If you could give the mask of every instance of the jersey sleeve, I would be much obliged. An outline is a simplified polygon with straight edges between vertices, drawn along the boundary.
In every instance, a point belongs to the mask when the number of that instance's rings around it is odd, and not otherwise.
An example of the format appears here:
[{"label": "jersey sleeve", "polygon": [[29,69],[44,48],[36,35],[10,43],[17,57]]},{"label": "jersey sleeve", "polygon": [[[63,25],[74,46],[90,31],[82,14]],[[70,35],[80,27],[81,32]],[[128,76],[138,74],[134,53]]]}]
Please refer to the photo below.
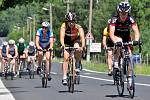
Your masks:
[{"label": "jersey sleeve", "polygon": [[130,19],[130,24],[132,25],[136,24],[136,23],[133,17],[129,17]]},{"label": "jersey sleeve", "polygon": [[36,35],[36,36],[40,36],[41,28],[37,30]]},{"label": "jersey sleeve", "polygon": [[107,26],[103,31],[103,36],[108,36]]},{"label": "jersey sleeve", "polygon": [[115,26],[116,25],[117,17],[112,17],[110,23],[110,25]]}]

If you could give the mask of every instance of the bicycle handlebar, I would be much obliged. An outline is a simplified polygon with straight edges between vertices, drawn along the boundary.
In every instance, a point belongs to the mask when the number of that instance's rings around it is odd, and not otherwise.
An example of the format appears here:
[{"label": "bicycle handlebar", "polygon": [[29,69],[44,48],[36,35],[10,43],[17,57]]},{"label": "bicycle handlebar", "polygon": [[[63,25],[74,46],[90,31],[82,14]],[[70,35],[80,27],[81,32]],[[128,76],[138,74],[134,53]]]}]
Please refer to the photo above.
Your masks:
[{"label": "bicycle handlebar", "polygon": [[142,46],[142,41],[134,42],[135,41],[130,41],[128,42],[123,42],[125,43],[121,42],[119,43],[121,44],[115,44],[115,46],[130,46],[128,45],[137,46],[138,44],[139,48],[139,53],[141,53],[142,49],[141,44]]}]

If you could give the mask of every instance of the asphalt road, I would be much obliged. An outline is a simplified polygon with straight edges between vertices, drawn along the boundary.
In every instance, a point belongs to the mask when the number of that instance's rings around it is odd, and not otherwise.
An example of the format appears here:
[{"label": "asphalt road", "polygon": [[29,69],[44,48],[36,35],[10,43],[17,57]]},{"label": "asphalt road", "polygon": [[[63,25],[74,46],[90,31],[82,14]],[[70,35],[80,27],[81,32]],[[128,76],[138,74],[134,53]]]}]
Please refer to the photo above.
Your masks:
[{"label": "asphalt road", "polygon": [[[83,71],[81,77],[81,84],[77,85],[75,85],[75,92],[73,93],[69,93],[67,87],[62,85],[61,80],[62,82],[62,78],[61,65],[57,63],[53,63],[53,65],[52,72],[53,72],[52,76],[52,80],[49,82],[48,83],[48,88],[42,88],[41,84],[41,80],[39,76],[38,75],[34,78],[36,79],[29,79],[29,76],[24,76],[21,78],[20,79],[18,78],[14,80],[4,80],[2,77],[0,84],[0,100],[126,100],[130,99],[128,95],[127,89],[125,88],[124,96],[123,97],[119,97],[118,95],[116,86],[113,85],[112,77],[107,76],[105,73],[98,73],[86,71]],[[136,81],[136,87],[135,100],[149,100],[150,96],[150,76],[138,76],[137,74]],[[4,87],[3,85],[4,83]]]}]

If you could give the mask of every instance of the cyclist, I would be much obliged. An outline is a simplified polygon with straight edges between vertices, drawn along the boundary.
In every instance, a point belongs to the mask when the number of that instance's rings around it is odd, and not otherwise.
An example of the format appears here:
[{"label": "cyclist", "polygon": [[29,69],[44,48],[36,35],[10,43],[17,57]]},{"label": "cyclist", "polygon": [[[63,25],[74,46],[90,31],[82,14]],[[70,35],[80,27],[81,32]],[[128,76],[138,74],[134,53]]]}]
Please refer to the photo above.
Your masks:
[{"label": "cyclist", "polygon": [[109,36],[109,32],[108,34],[109,30],[109,26],[111,19],[109,19],[107,25],[108,26],[104,29],[103,33],[103,37],[102,42],[104,49],[107,49],[107,55],[106,60],[107,58],[108,71],[108,75],[111,76],[112,74],[112,69],[113,71],[112,66],[112,52],[114,45],[112,41]]},{"label": "cyclist", "polygon": [[[10,63],[10,58],[14,58],[12,59],[14,63],[13,65],[13,72],[14,72],[15,78],[17,74],[16,74],[16,66],[15,66],[16,65],[16,59],[18,55],[18,50],[17,50],[17,46],[15,45],[15,41],[11,39],[11,40],[8,41],[8,45],[6,49],[6,55],[7,55],[7,57]],[[15,75],[16,74],[16,75]]]},{"label": "cyclist", "polygon": [[[134,39],[133,44],[135,45],[139,43],[139,39],[140,35],[138,27],[135,21],[131,16],[130,14],[131,10],[131,6],[130,6],[129,2],[121,2],[117,7],[117,16],[112,17],[109,29],[110,37],[115,44],[116,45],[122,45],[122,42],[126,42],[131,41],[130,32],[130,27],[132,28],[135,34],[134,35]],[[117,48],[114,54],[114,67],[116,67],[117,69],[118,65],[119,51],[121,49]],[[130,45],[129,47],[129,52],[131,56],[132,53],[132,49]],[[131,76],[131,66],[129,69],[129,76]]]},{"label": "cyclist", "polygon": [[31,42],[30,40],[29,45],[26,50],[26,54],[28,59],[27,60],[28,63],[26,64],[29,65],[31,60],[31,58],[33,62],[33,66],[35,63],[35,58],[36,54],[35,56],[36,52],[36,49],[35,44],[32,40]]},{"label": "cyclist", "polygon": [[2,60],[1,67],[1,72],[4,73],[4,64],[7,59],[6,52],[6,48],[8,44],[7,40],[6,42],[5,40],[0,48],[0,56]]},{"label": "cyclist", "polygon": [[17,46],[18,50],[18,54],[19,64],[21,59],[23,60],[23,64],[25,68],[25,61],[26,55],[25,51],[26,47],[25,40],[21,37],[18,41]]},{"label": "cyclist", "polygon": [[[63,48],[64,47],[66,46],[79,48],[79,50],[75,52],[76,66],[78,69],[79,62],[81,59],[82,54],[80,53],[83,51],[81,51],[85,45],[85,42],[84,31],[82,27],[80,25],[76,24],[76,19],[77,17],[75,13],[74,12],[71,12],[67,13],[65,17],[66,21],[61,25],[60,32],[60,42]],[[63,71],[63,78],[62,83],[63,85],[67,85],[67,69],[68,69],[67,67],[69,54],[67,50],[64,50],[64,56]]]},{"label": "cyclist", "polygon": [[[42,51],[38,51],[39,50],[47,49],[47,50],[52,49],[53,49],[53,40],[52,36],[53,38],[53,33],[50,28],[50,24],[47,22],[43,22],[42,24],[42,28],[40,28],[37,30],[36,37],[36,48],[39,49],[37,50],[37,54],[38,60],[37,58],[38,62],[38,67],[41,68],[42,54],[43,54]],[[47,65],[46,69],[48,74],[48,78],[49,82],[51,79],[51,77],[50,73],[48,73],[50,69],[51,72],[51,68],[49,68],[49,58],[52,58],[50,57],[50,53],[48,50],[46,53],[46,67]],[[37,72],[39,71],[38,69]]]}]

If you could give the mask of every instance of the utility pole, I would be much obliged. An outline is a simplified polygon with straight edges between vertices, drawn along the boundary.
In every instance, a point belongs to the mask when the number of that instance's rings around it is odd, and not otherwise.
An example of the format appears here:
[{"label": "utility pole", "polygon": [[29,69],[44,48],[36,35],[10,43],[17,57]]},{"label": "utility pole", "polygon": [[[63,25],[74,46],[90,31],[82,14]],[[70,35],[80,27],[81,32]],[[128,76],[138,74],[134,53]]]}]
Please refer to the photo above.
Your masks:
[{"label": "utility pole", "polygon": [[67,2],[67,13],[68,13],[70,8],[69,7],[70,0],[67,0],[66,4]]},{"label": "utility pole", "polygon": [[35,38],[36,28],[35,21],[36,23],[35,18],[35,13],[33,16],[33,40],[35,43]]},{"label": "utility pole", "polygon": [[50,20],[51,32],[53,30],[53,26],[52,17],[52,4],[50,2],[49,11],[50,16]]},{"label": "utility pole", "polygon": [[32,21],[30,21],[30,42],[32,38]]},{"label": "utility pole", "polygon": [[91,28],[92,18],[92,10],[93,0],[90,0],[90,4],[89,17],[89,32],[91,32]]},{"label": "utility pole", "polygon": [[23,26],[23,35],[22,33],[24,39],[24,34],[25,34],[24,30],[25,30]]},{"label": "utility pole", "polygon": [[[89,29],[87,34],[90,33],[92,34],[91,31],[92,17],[92,10],[93,0],[90,0],[90,4],[89,15]],[[90,47],[92,40],[86,39],[86,42],[88,42],[87,49],[87,53],[86,60],[89,61],[90,61]]]}]

